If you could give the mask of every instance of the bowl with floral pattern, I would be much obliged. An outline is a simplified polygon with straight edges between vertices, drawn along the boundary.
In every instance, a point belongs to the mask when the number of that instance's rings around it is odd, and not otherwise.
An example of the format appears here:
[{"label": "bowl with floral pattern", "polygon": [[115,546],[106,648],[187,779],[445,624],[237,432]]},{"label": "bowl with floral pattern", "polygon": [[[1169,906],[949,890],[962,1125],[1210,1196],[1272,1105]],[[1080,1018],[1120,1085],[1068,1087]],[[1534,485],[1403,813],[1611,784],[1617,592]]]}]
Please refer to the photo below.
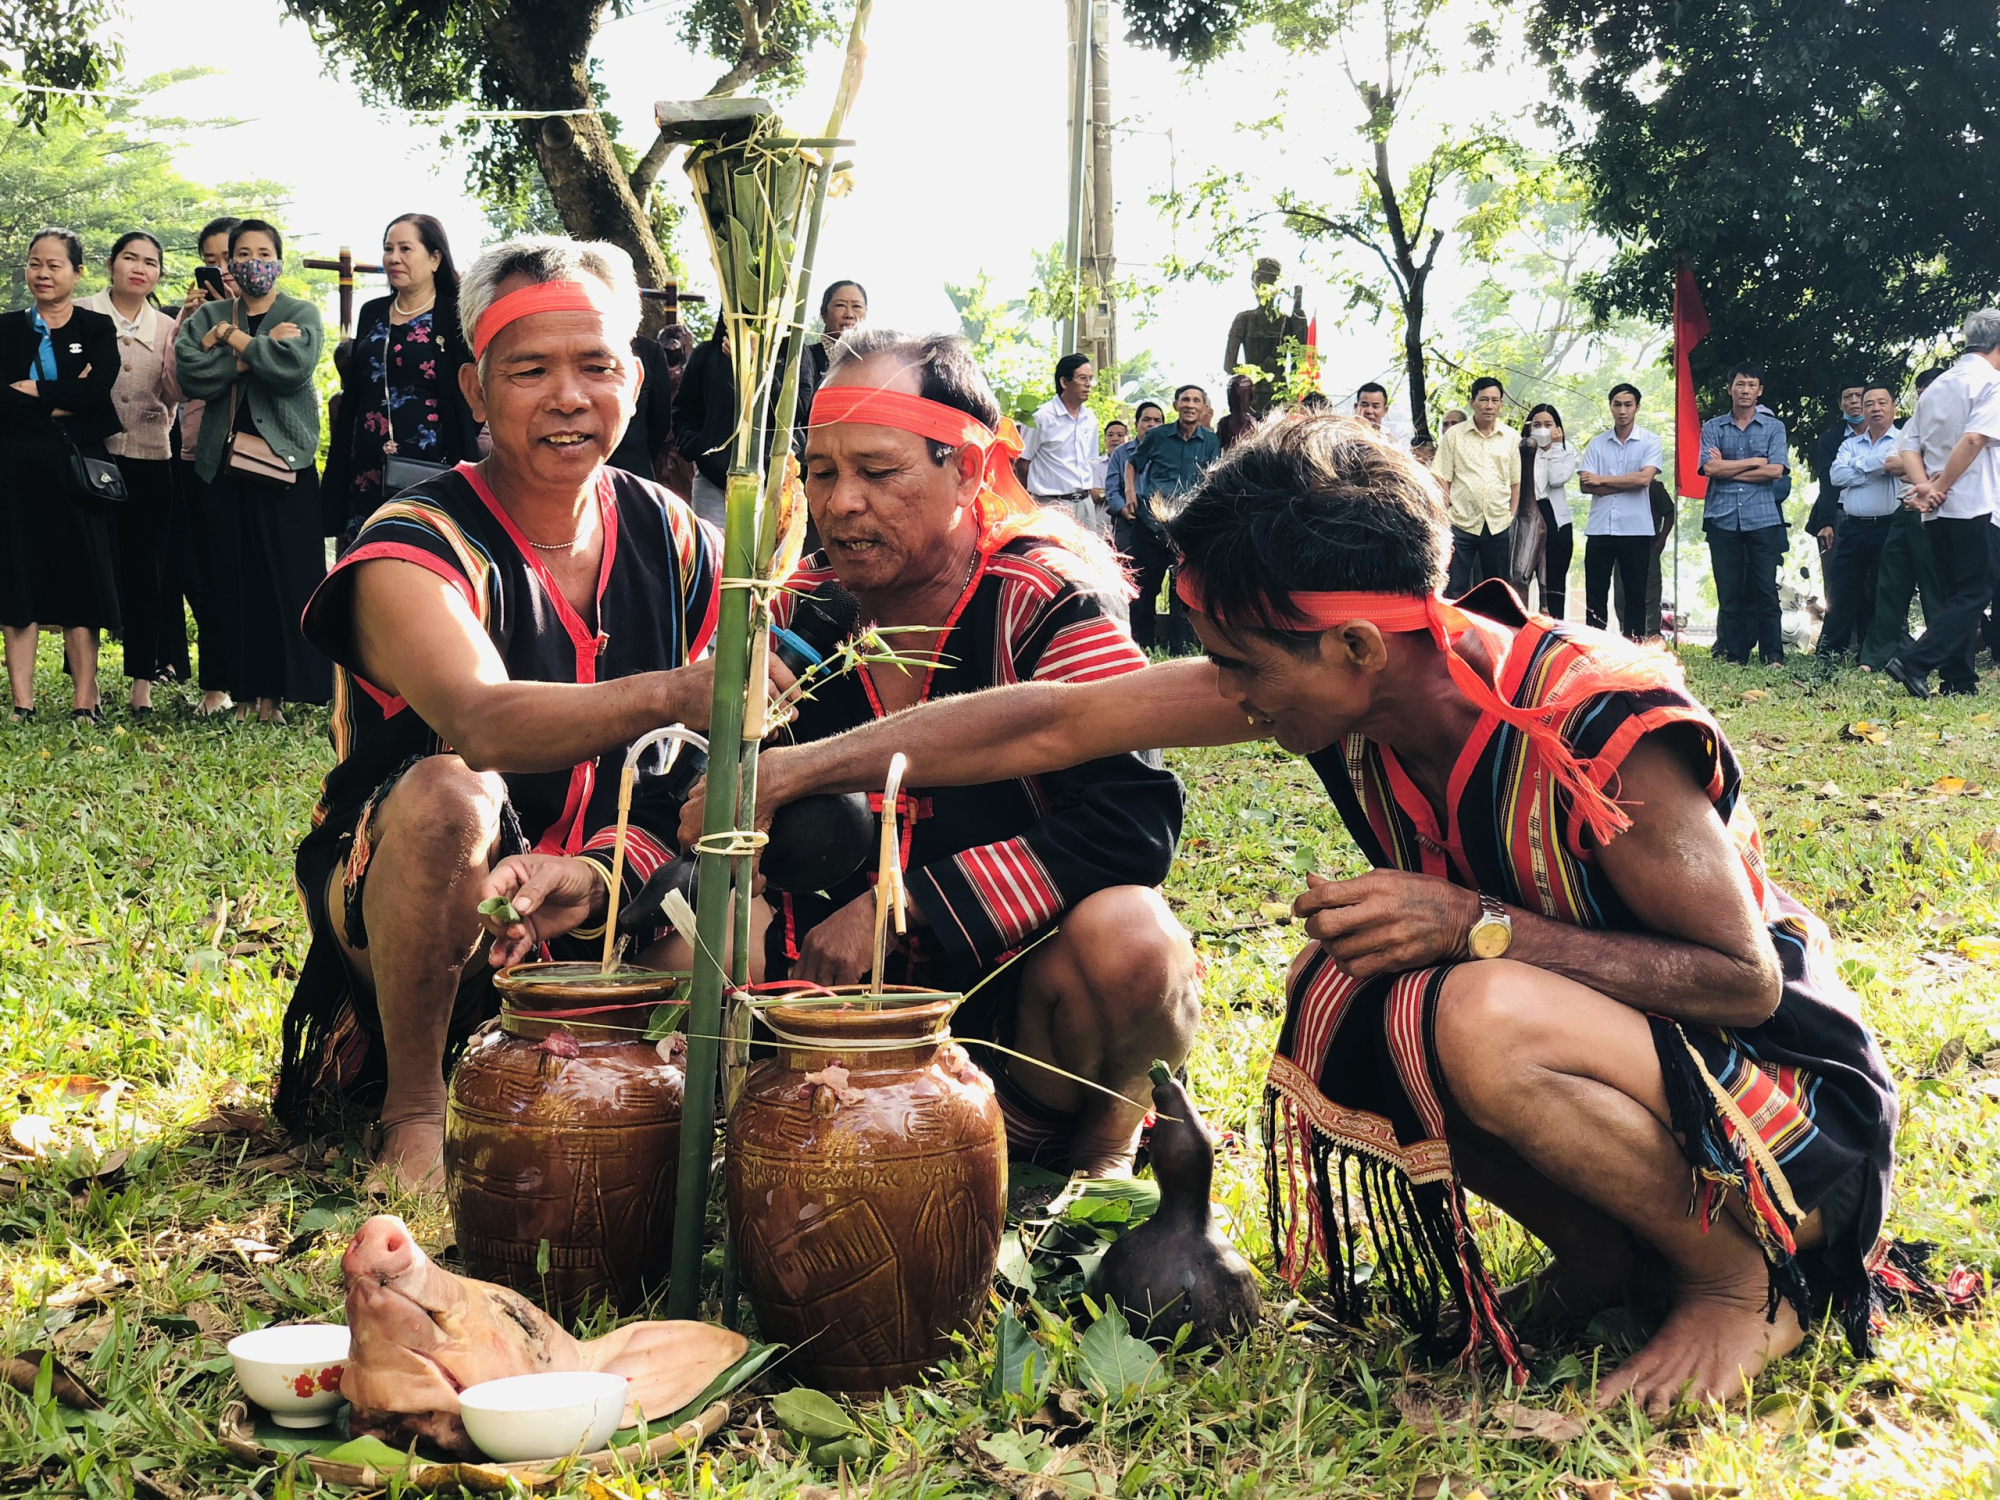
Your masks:
[{"label": "bowl with floral pattern", "polygon": [[226,1345],[239,1382],[250,1399],[266,1411],[277,1425],[295,1428],[318,1427],[329,1421],[343,1402],[340,1385],[350,1348],[349,1328],[342,1325],[307,1323],[275,1325],[240,1335]]}]

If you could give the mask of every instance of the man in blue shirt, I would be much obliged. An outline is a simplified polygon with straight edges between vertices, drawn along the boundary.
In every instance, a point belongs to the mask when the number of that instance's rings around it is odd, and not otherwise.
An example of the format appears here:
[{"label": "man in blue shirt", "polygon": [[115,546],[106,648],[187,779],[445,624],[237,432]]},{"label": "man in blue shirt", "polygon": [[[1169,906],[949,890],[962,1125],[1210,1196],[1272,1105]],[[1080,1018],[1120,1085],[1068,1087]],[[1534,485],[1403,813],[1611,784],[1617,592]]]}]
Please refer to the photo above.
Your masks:
[{"label": "man in blue shirt", "polygon": [[1886,469],[1884,462],[1897,451],[1901,436],[1894,427],[1894,395],[1886,386],[1872,385],[1864,392],[1862,430],[1844,440],[1828,467],[1828,486],[1837,492],[1840,515],[1835,528],[1835,543],[1824,564],[1830,606],[1816,648],[1816,654],[1828,658],[1854,653],[1866,637],[1873,620],[1881,554],[1900,506],[1897,477]]},{"label": "man in blue shirt", "polygon": [[[1141,524],[1157,534],[1163,523],[1177,516],[1206,469],[1221,456],[1219,436],[1200,422],[1207,398],[1201,386],[1190,384],[1179,387],[1174,396],[1177,423],[1154,428],[1139,440],[1132,461],[1136,506]],[[1169,649],[1174,655],[1191,654],[1198,649],[1177,594],[1170,601]],[[1153,648],[1154,619],[1150,607],[1132,609],[1132,637],[1143,650]]]},{"label": "man in blue shirt", "polygon": [[1767,666],[1783,661],[1782,613],[1776,577],[1788,545],[1779,481],[1789,493],[1788,444],[1784,424],[1760,406],[1764,375],[1761,365],[1744,362],[1731,369],[1729,378],[1730,412],[1710,418],[1700,430],[1701,471],[1711,480],[1703,514],[1719,602],[1714,655],[1740,665],[1747,664],[1754,646]]}]

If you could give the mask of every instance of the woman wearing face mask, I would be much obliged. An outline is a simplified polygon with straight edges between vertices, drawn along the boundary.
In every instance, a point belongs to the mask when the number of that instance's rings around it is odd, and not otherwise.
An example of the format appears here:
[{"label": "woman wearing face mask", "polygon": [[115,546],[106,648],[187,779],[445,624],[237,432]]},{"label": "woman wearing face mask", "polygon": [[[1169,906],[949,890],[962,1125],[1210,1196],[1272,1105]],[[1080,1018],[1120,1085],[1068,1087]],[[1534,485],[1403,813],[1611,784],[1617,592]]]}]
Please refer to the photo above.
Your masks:
[{"label": "woman wearing face mask", "polygon": [[793,450],[803,463],[806,435],[804,414],[809,412],[813,397],[828,372],[833,351],[843,336],[864,323],[868,313],[868,298],[864,287],[854,280],[836,280],[823,293],[820,308],[822,334],[805,347],[800,363],[797,411],[799,415],[793,434]]},{"label": "woman wearing face mask", "polygon": [[1577,469],[1577,457],[1567,446],[1561,417],[1553,406],[1543,402],[1532,409],[1523,433],[1522,470],[1524,477],[1532,471],[1535,501],[1544,529],[1543,550],[1531,576],[1538,579],[1539,611],[1558,620],[1565,617],[1566,581],[1575,546],[1572,520],[1566,490]]},{"label": "woman wearing face mask", "polygon": [[223,682],[242,718],[253,700],[262,722],[281,721],[284,701],[326,703],[331,695],[331,664],[304,642],[298,623],[304,604],[325,573],[316,467],[320,405],[312,380],[324,338],[320,314],[311,303],[278,290],[283,240],[274,225],[248,218],[230,230],[230,270],[240,297],[206,304],[184,319],[176,336],[175,355],[182,390],[207,401],[194,462],[203,485],[205,614],[200,640],[206,686],[211,649],[221,653]]},{"label": "woman wearing face mask", "polygon": [[323,480],[328,535],[340,535],[359,524],[400,487],[384,484],[385,468],[390,457],[448,466],[477,456],[478,426],[460,389],[458,370],[471,359],[459,327],[457,307],[458,276],[443,226],[432,215],[406,214],[391,222],[384,231],[381,263],[391,294],[368,302],[360,310]]},{"label": "woman wearing face mask", "polygon": [[157,237],[138,229],[118,238],[107,263],[109,286],[79,304],[111,318],[117,333],[121,368],[111,396],[123,430],[105,441],[124,478],[128,499],[116,512],[124,669],[131,680],[129,710],[136,717],[151,713],[153,682],[187,679],[190,665],[182,597],[173,565],[184,517],[173,470],[170,427],[182,396],[176,382],[172,346],[176,322],[152,300],[163,271],[163,249]]},{"label": "woman wearing face mask", "polygon": [[0,316],[0,533],[0,620],[16,721],[34,716],[34,660],[40,625],[61,626],[73,686],[73,717],[94,722],[100,719],[96,675],[99,631],[121,627],[115,568],[115,523],[110,505],[79,493],[71,474],[74,454],[105,458],[104,441],[121,430],[111,394],[119,373],[119,344],[112,320],[71,300],[84,261],[81,240],[68,229],[47,228],[30,241],[24,274],[33,306]]}]

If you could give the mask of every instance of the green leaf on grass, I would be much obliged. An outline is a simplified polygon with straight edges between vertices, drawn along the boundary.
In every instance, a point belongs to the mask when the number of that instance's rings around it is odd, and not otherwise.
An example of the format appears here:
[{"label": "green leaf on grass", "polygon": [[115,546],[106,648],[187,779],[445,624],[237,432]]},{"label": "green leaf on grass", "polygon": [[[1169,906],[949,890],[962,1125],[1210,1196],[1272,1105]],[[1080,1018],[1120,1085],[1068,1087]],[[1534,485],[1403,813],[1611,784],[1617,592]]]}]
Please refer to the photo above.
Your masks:
[{"label": "green leaf on grass", "polygon": [[[669,1430],[693,1418],[712,1403],[744,1386],[788,1346],[780,1344],[753,1343],[742,1357],[713,1380],[681,1409],[651,1426],[654,1432]],[[620,1435],[629,1439],[637,1436],[641,1428],[623,1429]],[[612,1445],[617,1446],[619,1441],[615,1438]]]},{"label": "green leaf on grass", "polygon": [[1020,1291],[1033,1294],[1036,1287],[1036,1279],[1018,1231],[1008,1231],[1001,1239],[996,1269],[999,1276],[1009,1285]]},{"label": "green leaf on grass", "polygon": [[1011,1430],[1004,1430],[977,1442],[977,1448],[1010,1470],[1032,1474],[1038,1474],[1049,1456],[1045,1437],[1041,1432],[1023,1433]]},{"label": "green leaf on grass", "polygon": [[1078,1344],[1087,1381],[1098,1394],[1117,1405],[1164,1385],[1167,1373],[1162,1358],[1151,1346],[1133,1336],[1124,1317],[1115,1307],[1109,1307],[1086,1332]]},{"label": "green leaf on grass", "polygon": [[781,1425],[789,1432],[812,1443],[828,1442],[857,1433],[859,1429],[849,1415],[833,1400],[820,1392],[804,1388],[796,1388],[780,1393],[772,1399],[772,1406]]},{"label": "green leaf on grass", "polygon": [[334,1447],[322,1456],[329,1462],[367,1466],[383,1473],[399,1472],[409,1464],[410,1454],[393,1448],[373,1435],[364,1435]]},{"label": "green leaf on grass", "polygon": [[865,1463],[873,1454],[873,1445],[863,1436],[850,1436],[811,1446],[807,1454],[809,1461],[820,1468],[835,1469],[843,1463],[853,1466]]},{"label": "green leaf on grass", "polygon": [[1048,1385],[1049,1362],[1042,1348],[1010,1309],[1002,1311],[996,1324],[994,1365],[988,1380],[988,1395],[1025,1408],[1038,1404]]}]

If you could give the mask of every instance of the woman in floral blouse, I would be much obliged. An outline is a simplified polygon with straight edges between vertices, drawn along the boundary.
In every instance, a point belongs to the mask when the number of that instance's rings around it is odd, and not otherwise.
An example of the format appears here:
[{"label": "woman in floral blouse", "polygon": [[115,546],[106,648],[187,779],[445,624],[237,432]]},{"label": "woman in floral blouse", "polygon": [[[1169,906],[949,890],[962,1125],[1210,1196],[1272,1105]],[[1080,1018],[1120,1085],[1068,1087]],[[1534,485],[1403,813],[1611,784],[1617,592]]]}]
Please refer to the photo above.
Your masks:
[{"label": "woman in floral blouse", "polygon": [[390,456],[447,466],[477,455],[478,426],[459,388],[458,369],[471,360],[457,315],[458,276],[442,224],[427,214],[408,214],[391,222],[385,231],[381,263],[392,293],[362,307],[330,444],[324,491],[328,534],[350,535],[391,493],[384,486],[385,460]]}]

